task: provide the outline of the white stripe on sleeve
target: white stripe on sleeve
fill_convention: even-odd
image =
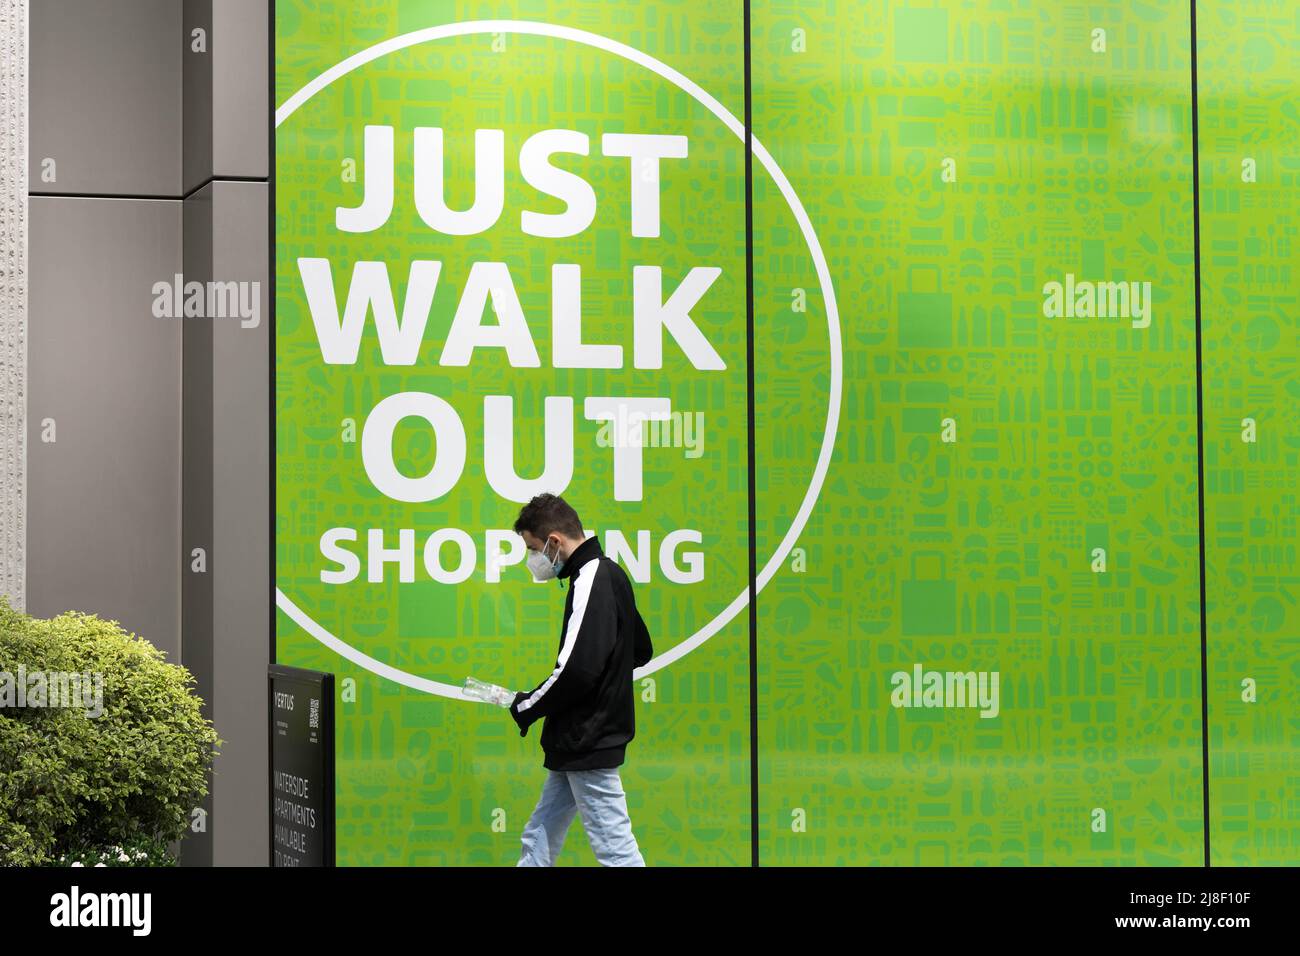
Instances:
[[[554,671],[539,688],[519,703],[517,710],[523,712],[537,703],[561,675],[575,645],[582,623],[595,575],[601,562],[597,559],[587,562],[579,571],[573,586],[572,595],[573,599],[572,610],[561,651]]]

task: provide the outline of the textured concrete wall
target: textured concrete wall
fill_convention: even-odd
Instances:
[[[0,592],[19,608],[25,607],[26,469],[25,431],[26,427],[27,227],[27,0],[0,0],[0,490]]]

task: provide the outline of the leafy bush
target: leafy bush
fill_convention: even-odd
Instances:
[[[0,680],[16,681],[20,670],[102,674],[102,713],[92,717],[82,707],[6,706],[0,699],[0,865],[117,865],[173,863],[167,845],[185,833],[191,812],[207,794],[206,776],[221,740],[200,711],[201,700],[191,691],[192,675],[183,666],[167,663],[163,654],[149,642],[97,616],[70,611],[48,620],[37,620],[17,611],[0,595]]]

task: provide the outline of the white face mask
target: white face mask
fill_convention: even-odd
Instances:
[[[558,545],[556,546],[554,559],[547,556],[547,548],[550,544],[549,539],[544,545],[543,550],[539,552],[530,549],[527,559],[527,565],[536,579],[547,580],[554,578],[562,569],[564,562],[558,559],[559,553]]]

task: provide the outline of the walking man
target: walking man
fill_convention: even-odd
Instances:
[[[523,506],[514,527],[529,549],[527,564],[536,579],[569,579],[557,658],[553,671],[534,691],[517,693],[510,709],[523,737],[532,723],[545,717],[540,740],[548,773],[540,798],[522,834],[522,854],[517,866],[551,866],[561,850],[570,824],[578,812],[598,862],[607,866],[645,866],[631,827],[618,767],[624,763],[626,745],[635,735],[632,671],[648,662],[653,654],[650,636],[637,609],[630,580],[620,565],[605,555],[596,536],[586,538],[577,512],[559,496],[542,493]]]

